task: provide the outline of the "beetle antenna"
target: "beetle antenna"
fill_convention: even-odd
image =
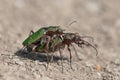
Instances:
[[[73,21],[68,25],[70,26],[74,23],[78,22],[77,21]]]
[[[87,43],[87,45],[88,45],[95,49],[96,53],[96,57],[98,55],[98,51],[97,48],[88,42],[87,41],[83,41]]]
[[[87,38],[91,39],[92,42],[94,42],[94,38],[90,36],[83,36],[79,38]]]
[[[69,26],[73,25],[71,24],[78,22],[76,21],[71,21],[73,22],[69,23],[67,27],[69,28]]]

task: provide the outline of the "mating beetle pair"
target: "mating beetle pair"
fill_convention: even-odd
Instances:
[[[54,53],[55,51],[59,51],[61,57],[62,69],[63,71],[62,55],[61,49],[62,51],[65,47],[66,45],[67,47],[67,48],[70,54],[70,65],[72,69],[71,61],[72,57],[70,46],[72,46],[74,49],[76,53],[77,56],[77,52],[73,44],[74,43],[78,45],[80,47],[82,47],[84,45],[93,47],[96,51],[96,53],[98,53],[96,48],[91,44],[83,39],[84,38],[91,38],[93,37],[85,36],[79,36],[79,34],[77,33],[64,33],[64,30],[59,27],[61,26],[48,26],[50,27],[45,27],[41,28],[37,31],[35,32],[31,31],[30,34],[30,36],[26,39],[25,40],[23,43],[23,45],[26,50],[30,52],[32,51],[37,52],[43,52],[47,53],[47,57],[46,55],[47,60],[47,64],[49,64],[49,60],[48,57],[49,53],[52,53],[50,52]],[[80,60],[79,57],[78,59]]]
[[[49,41],[51,41],[48,39],[51,39],[55,36],[60,36],[63,32],[63,30],[59,27],[61,26],[48,26],[50,27],[45,27],[41,28],[37,31],[35,33],[32,31],[30,32],[30,36],[26,39],[25,40],[23,43],[23,47],[24,45],[26,49],[27,47],[27,51],[33,51],[28,49],[31,47],[32,50],[33,48],[33,47],[37,46],[36,49],[38,51],[43,49],[41,48],[45,49],[43,48],[47,46],[43,46]]]

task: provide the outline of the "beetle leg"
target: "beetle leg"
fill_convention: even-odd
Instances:
[[[46,49],[47,57],[46,55],[47,61],[47,69],[48,71],[49,63],[49,57],[48,59],[49,54],[48,53],[49,49],[50,37],[48,36],[46,36],[47,40],[46,45]]]
[[[53,61],[53,57],[54,53],[53,48],[52,50],[50,46],[49,45],[49,49],[51,53],[50,58],[50,63],[54,62]]]
[[[73,44],[70,45],[73,47],[73,48],[75,52],[76,56],[80,62],[82,59],[79,58],[77,51]]]
[[[25,51],[26,47],[24,45],[23,47],[20,51],[20,53],[23,53]]]
[[[51,54],[51,58],[50,61],[52,64],[53,60],[53,54],[55,53]]]
[[[70,54],[70,66],[73,71],[72,65],[71,62],[72,64],[72,59],[71,50],[69,46],[68,45],[68,50]]]
[[[94,38],[90,36],[82,36],[79,38],[87,38],[91,40],[91,42],[94,42]]]
[[[48,70],[49,64],[48,52],[47,51],[47,56],[46,57],[47,61],[47,65],[46,70]]]
[[[60,48],[59,47],[59,51],[61,59],[62,71],[63,74],[63,61],[62,52]]]

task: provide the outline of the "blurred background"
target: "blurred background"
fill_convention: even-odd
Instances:
[[[5,55],[14,55],[14,54],[18,49],[22,48],[22,44],[23,40],[27,37],[30,31],[31,30],[35,31],[42,27],[54,25],[58,25],[62,28],[66,30],[66,32],[77,32],[81,35],[85,35],[94,37],[95,43],[96,45],[97,43],[97,47],[99,54],[100,60],[97,60],[97,59],[94,54],[90,55],[95,57],[88,57],[87,56],[88,60],[83,60],[82,64],[86,64],[87,66],[96,65],[97,63],[101,66],[104,67],[105,70],[99,73],[96,73],[99,75],[88,76],[90,77],[86,78],[84,77],[88,75],[86,71],[82,71],[81,74],[79,72],[67,73],[67,76],[65,76],[59,72],[59,77],[58,75],[54,76],[55,72],[54,70],[50,73],[54,73],[52,74],[42,71],[41,75],[45,74],[43,80],[89,80],[97,80],[95,79],[102,80],[119,80],[120,78],[120,47],[120,37],[119,39],[120,31],[120,0],[0,0],[0,50],[1,58],[0,56],[1,61],[0,68],[0,75],[1,79],[0,80],[24,80],[28,79],[31,80],[35,79],[35,80],[39,79],[37,75],[35,78],[34,76],[28,75],[27,79],[24,75],[22,75],[22,79],[19,75],[23,73],[18,68],[18,65],[11,65],[15,67],[15,70],[9,65],[8,64],[10,58],[12,64],[12,62],[14,62],[13,58],[17,59],[14,57],[11,58]],[[14,73],[17,69],[19,71],[17,77]],[[76,23],[73,23],[70,27],[69,25],[72,21],[76,21]],[[73,77],[76,75],[72,76],[69,76],[74,74],[76,73],[79,76]],[[22,66],[26,64],[22,60],[23,65]],[[82,65],[85,69],[87,67],[83,65]],[[81,63],[80,62],[78,66],[79,68]],[[29,62],[29,64],[35,64],[30,62]],[[31,67],[31,68],[36,69],[36,68]],[[82,75],[82,74],[86,74],[86,75]],[[49,79],[47,78],[45,77],[49,77]],[[4,68],[2,67],[5,66]],[[5,71],[7,70],[8,72]],[[10,75],[13,74],[15,75]]]

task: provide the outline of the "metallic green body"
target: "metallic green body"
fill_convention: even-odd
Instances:
[[[61,26],[48,26],[50,27],[45,27],[41,28],[37,31],[31,35],[26,39],[24,40],[22,44],[25,45],[23,46],[29,45],[35,42],[39,39],[48,31],[53,31],[53,32],[57,30],[62,31],[64,31],[59,27]]]
[[[49,26],[48,28],[47,26],[47,31],[57,31],[55,30],[64,31],[59,27],[61,26]]]
[[[44,35],[45,31],[45,30],[46,29],[42,28],[40,29],[31,35],[26,39],[25,40],[22,44],[25,46],[25,45],[29,45],[36,41],[41,37]]]

